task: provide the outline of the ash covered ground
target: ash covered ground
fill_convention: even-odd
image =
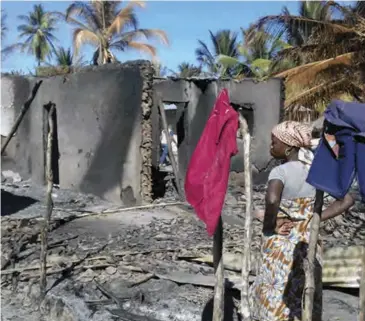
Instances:
[[[2,247],[2,304],[1,308],[2,320],[16,321],[57,320],[99,321],[118,320],[138,321],[167,320],[211,320],[212,300],[214,280],[212,266],[208,263],[199,263],[190,259],[211,254],[212,239],[208,237],[203,224],[197,219],[192,209],[185,205],[158,206],[162,202],[177,202],[171,190],[165,199],[155,200],[156,207],[125,211],[119,211],[115,205],[92,196],[55,188],[53,192],[54,207],[50,229],[47,278],[48,292],[45,300],[39,305],[39,286],[38,271],[40,251],[39,240],[40,218],[45,212],[45,188],[11,177],[2,182],[2,209],[1,241]],[[362,244],[365,237],[364,228],[365,219],[361,209],[355,209],[350,213],[328,222],[321,228],[326,247]],[[225,252],[239,253],[242,248],[245,198],[242,187],[229,188],[223,213]],[[358,310],[358,293],[354,291],[341,291],[329,288],[324,290],[324,307],[323,320],[356,320]],[[226,320],[238,320],[239,292],[234,286],[226,291]],[[261,223],[255,219],[252,247],[253,258],[259,253]],[[264,195],[262,187],[254,192],[254,204],[262,207]],[[226,270],[226,275],[231,281],[239,280],[239,272]],[[107,210],[114,213],[93,215]]]

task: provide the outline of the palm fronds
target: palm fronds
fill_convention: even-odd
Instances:
[[[221,55],[234,58],[238,58],[239,54],[238,49],[238,42],[237,40],[238,34],[229,30],[220,30],[215,33],[209,30],[210,39],[211,43],[211,48],[209,48],[207,44],[200,40],[197,41],[199,45],[195,52],[198,61],[201,67],[206,67],[210,73],[214,74],[218,74],[221,76],[225,76],[231,74],[230,69],[223,66],[217,61],[217,57]]]
[[[154,58],[156,57],[157,51],[156,47],[145,41],[156,40],[163,44],[168,45],[168,37],[164,31],[155,29],[139,29],[136,8],[144,8],[146,4],[142,1],[133,1],[122,7],[120,6],[123,1],[106,1],[95,0],[87,2],[75,1],[67,9],[66,14],[57,13],[66,21],[75,27],[73,34],[73,44],[75,55],[78,55],[81,48],[85,45],[92,45],[95,49],[93,56],[93,60],[94,64],[103,64],[116,61],[116,57],[111,50],[125,51],[131,49],[146,53]]]
[[[344,6],[332,1],[326,3],[302,5],[301,16],[293,16],[285,9],[281,15],[263,17],[255,25],[256,30],[264,30],[272,35],[285,35],[289,43],[300,44],[281,50],[275,57],[276,63],[286,59],[296,64],[292,68],[275,73],[275,76],[285,78],[287,90],[285,107],[288,111],[299,106],[315,110],[332,99],[340,95],[347,94],[360,100],[364,98],[364,94],[362,86],[361,71],[365,64],[365,19],[361,15],[363,6],[358,4],[354,7]],[[311,13],[308,7],[312,6]],[[308,12],[304,12],[307,6]]]
[[[54,44],[57,40],[53,33],[56,29],[57,20],[51,13],[44,10],[42,4],[34,5],[33,11],[28,13],[28,15],[19,15],[18,19],[24,23],[19,25],[17,29],[19,33],[19,39],[24,40],[12,45],[11,45],[4,49],[3,53],[10,53],[16,50],[34,55],[39,65],[44,62],[46,58],[51,56],[55,49]]]
[[[187,62],[184,62],[180,63],[177,69],[179,70],[173,74],[177,77],[184,78],[196,77],[200,75],[201,73],[201,68]]]

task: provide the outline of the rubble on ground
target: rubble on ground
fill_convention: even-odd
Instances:
[[[203,256],[211,253],[212,239],[208,237],[203,224],[198,220],[188,205],[163,206],[119,212],[117,206],[95,197],[56,188],[53,193],[54,207],[50,229],[47,278],[48,294],[43,302],[39,302],[38,270],[40,253],[39,232],[42,216],[46,209],[44,201],[45,188],[33,185],[27,181],[12,180],[7,178],[2,185],[2,259],[2,318],[10,321],[25,320],[29,321],[42,320],[52,321],[75,320],[86,321],[131,320],[211,320],[213,287],[214,283],[213,267],[207,263],[199,263],[188,258]],[[245,198],[242,187],[230,187],[223,212],[224,228],[224,246],[226,252],[240,253],[243,246],[243,230]],[[355,209],[342,217],[330,221],[323,225],[322,231],[325,247],[363,244],[365,219],[364,213]],[[352,320],[356,318],[358,302],[357,296],[329,289],[324,291],[324,320]],[[232,285],[227,288],[226,311],[233,321],[237,319],[239,292]],[[253,256],[260,248],[261,222],[255,219],[252,247]],[[264,205],[264,187],[256,187],[254,194],[254,203],[257,208]],[[239,280],[240,274],[231,270],[226,270],[229,280]],[[170,185],[167,201],[177,203],[177,198]],[[113,214],[94,214],[114,210]],[[155,200],[156,206],[165,200]]]

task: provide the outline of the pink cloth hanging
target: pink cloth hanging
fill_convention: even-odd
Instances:
[[[187,200],[194,208],[198,216],[206,225],[207,231],[210,236],[214,234],[221,214],[227,189],[230,166],[230,158],[238,153],[237,146],[238,113],[231,107],[227,89],[223,89],[218,97],[189,163],[185,181],[185,191]]]

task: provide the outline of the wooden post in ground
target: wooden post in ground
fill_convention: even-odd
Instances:
[[[245,221],[245,231],[242,264],[242,272],[241,307],[241,315],[243,321],[251,321],[251,315],[249,303],[249,275],[251,267],[251,250],[252,228],[253,213],[252,190],[251,144],[251,138],[248,127],[247,122],[242,115],[239,115],[240,130],[242,134],[243,140],[244,173],[245,183],[245,196],[246,200]]]
[[[308,249],[307,257],[304,262],[305,281],[304,294],[303,292],[304,298],[303,317],[303,321],[312,321],[313,316],[314,296],[316,288],[315,280],[314,275],[315,261],[316,251],[318,240],[321,217],[323,204],[323,198],[324,192],[317,190],[316,192],[313,216],[311,222],[309,242]]]
[[[358,321],[365,321],[365,247],[363,248],[362,259],[362,269],[360,281],[360,289],[359,308],[359,312]]]
[[[12,127],[10,132],[2,147],[1,148],[1,155],[3,155],[10,141],[16,132],[24,116],[31,105],[32,101],[33,101],[40,86],[42,82],[43,81],[38,81],[33,88],[30,96],[27,101],[26,101],[22,107],[18,116],[13,126]]]
[[[49,223],[53,208],[52,192],[53,186],[52,156],[54,131],[54,127],[55,127],[53,115],[55,111],[55,105],[51,103],[48,112],[48,133],[47,138],[46,161],[46,177],[47,183],[46,206],[46,211],[43,218],[43,225],[41,229],[41,243],[40,266],[40,280],[41,300],[45,297],[46,293],[46,288],[47,284],[46,277],[46,265],[47,259],[48,239],[48,235]]]
[[[172,145],[171,138],[168,131],[168,125],[165,111],[164,106],[162,100],[159,99],[158,104],[161,117],[162,121],[163,128],[166,134],[167,143],[169,156],[174,173],[177,188],[180,199],[183,201],[185,200],[184,193],[184,192],[181,186],[180,176],[177,163],[172,150]]]
[[[215,282],[213,304],[213,321],[224,321],[224,281],[225,283],[224,275],[223,252],[223,225],[222,218],[220,217],[213,239],[213,262],[215,274]]]

